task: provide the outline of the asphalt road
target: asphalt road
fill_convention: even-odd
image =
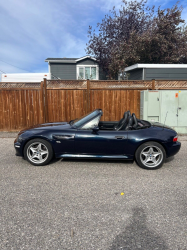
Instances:
[[[0,187],[1,197],[0,214],[1,218],[0,235],[0,250],[20,250],[25,249],[32,250],[58,250],[80,250],[97,250],[137,249],[150,250],[162,249],[177,250],[187,250],[187,141],[182,141],[182,147],[176,158],[169,159],[161,169],[154,171],[143,170],[134,163],[109,161],[61,160],[53,161],[50,165],[42,167],[34,167],[21,158],[14,155],[13,138],[0,138]]]

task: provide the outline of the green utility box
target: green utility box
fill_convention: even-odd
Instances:
[[[144,90],[146,91],[141,91],[140,102],[140,119],[142,119],[154,122],[164,123],[169,126],[175,129],[178,133],[187,134],[187,90]]]

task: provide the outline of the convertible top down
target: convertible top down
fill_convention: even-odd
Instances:
[[[99,158],[114,159],[135,160],[140,167],[147,169],[156,169],[162,166],[166,158],[174,155],[179,151],[181,144],[177,140],[177,133],[171,128],[159,123],[151,123],[147,121],[137,119],[134,113],[131,115],[130,111],[126,111],[119,122],[99,121],[103,113],[101,109],[97,109],[78,119],[72,120],[69,122],[47,123],[34,126],[24,130],[20,131],[14,143],[16,151],[16,155],[21,156],[28,160],[32,165],[40,166],[48,164],[54,156],[58,158],[72,157],[76,158]]]

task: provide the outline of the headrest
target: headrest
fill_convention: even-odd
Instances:
[[[129,117],[130,115],[131,117],[131,112],[129,111],[127,111]]]
[[[127,113],[127,117],[131,116],[131,115],[130,111],[126,111],[123,116],[124,119]]]
[[[133,127],[136,128],[138,125],[137,119],[135,114],[133,113],[132,115],[134,123]]]
[[[128,115],[128,112],[126,111],[123,116],[123,119],[127,119]]]

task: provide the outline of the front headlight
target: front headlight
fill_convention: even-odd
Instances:
[[[18,140],[18,136],[19,138],[18,134],[16,138],[14,141],[15,144]]]
[[[14,143],[18,142],[22,142],[22,138],[21,135],[18,135],[15,140]]]

